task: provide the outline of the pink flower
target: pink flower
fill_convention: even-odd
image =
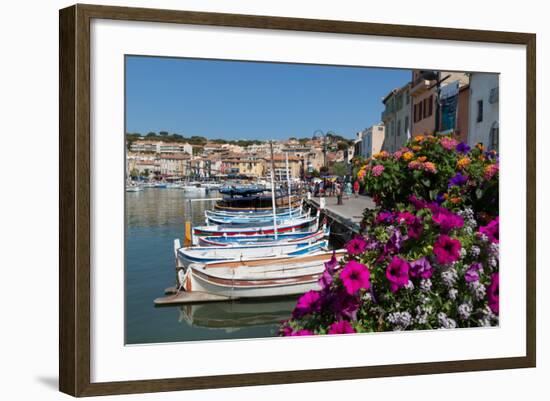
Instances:
[[[487,236],[491,242],[495,243],[499,243],[499,218],[498,216],[490,222],[486,226],[482,226],[479,228],[479,232]]]
[[[340,274],[340,278],[348,294],[352,295],[357,293],[361,289],[369,289],[371,284],[370,283],[370,272],[366,266],[354,260],[350,260],[345,266]]]
[[[497,164],[492,164],[490,165],[485,167],[483,175],[486,180],[490,180],[499,170],[499,165]]]
[[[448,137],[443,137],[440,142],[444,149],[449,150],[455,149],[458,143],[456,140]]]
[[[357,255],[362,253],[365,251],[367,244],[363,237],[359,235],[357,235],[345,245],[346,249],[350,255]]]
[[[493,313],[498,314],[499,312],[499,272],[491,274],[491,283],[487,286],[487,290],[488,304],[489,307]]]
[[[459,259],[460,254],[461,244],[459,240],[453,239],[446,235],[442,234],[437,239],[434,245],[433,252],[435,254],[438,263],[444,265],[449,264]]]
[[[409,280],[409,269],[410,267],[407,261],[394,255],[386,270],[386,276],[390,283],[390,290],[393,292],[397,292],[398,289],[403,287],[408,284]]]
[[[382,165],[377,165],[372,168],[372,175],[376,177],[380,176],[383,172],[385,169],[386,168]]]
[[[462,228],[464,224],[463,218],[459,216],[442,207],[438,207],[434,206],[432,210],[432,220],[437,224],[438,224],[442,232],[447,233],[451,230],[457,228]]]
[[[328,334],[347,334],[354,333],[356,332],[349,322],[344,320],[340,320],[342,321],[332,323],[330,327],[329,326]]]
[[[304,294],[299,298],[294,311],[293,312],[294,317],[300,317],[304,315],[310,313],[317,312],[321,309],[320,295],[317,291],[311,290]]]
[[[291,333],[291,336],[306,336],[313,335],[315,334],[311,331],[306,329],[301,329],[296,331],[295,331]]]

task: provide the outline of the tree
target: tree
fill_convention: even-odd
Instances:
[[[132,179],[134,179],[138,177],[139,175],[138,169],[134,168],[130,171],[130,175]]]
[[[149,169],[145,169],[143,173],[143,176],[147,178],[147,176],[148,178],[150,174]]]
[[[165,131],[161,131],[160,130],[159,135],[163,137],[167,137],[169,134],[169,133]]]
[[[145,136],[148,137],[156,137],[156,133],[154,132],[150,132]]]
[[[344,177],[346,174],[347,176],[347,168],[345,163],[341,162],[336,162],[332,167],[332,174],[340,177]]]
[[[347,142],[341,141],[339,143],[338,141],[337,148],[339,150],[346,150],[349,146]]]

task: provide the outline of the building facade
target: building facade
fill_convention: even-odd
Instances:
[[[469,110],[470,118],[468,143],[471,145],[482,143],[488,150],[498,150],[499,138],[499,78],[498,74],[482,73],[472,73],[470,77],[470,105]]]
[[[367,158],[372,157],[372,155],[381,151],[383,147],[384,143],[385,133],[385,125],[381,123],[372,126],[364,130],[357,133],[357,141],[355,145],[355,155],[360,157]]]
[[[385,108],[382,114],[382,120],[385,127],[384,134],[384,142],[381,149],[393,152],[402,147],[406,142],[410,133],[411,123],[411,84],[409,83],[402,87],[392,90],[383,100]]]
[[[168,142],[148,140],[137,140],[131,144],[130,151],[134,152],[145,153],[169,153],[173,154],[178,153],[183,153],[191,155],[193,152],[193,147],[189,143],[173,142]]]

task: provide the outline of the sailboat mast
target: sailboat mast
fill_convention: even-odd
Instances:
[[[271,164],[271,185],[272,199],[273,221],[274,232],[275,240],[279,239],[278,238],[277,226],[276,215],[276,199],[275,194],[274,173],[274,164],[273,147],[273,143],[274,142],[270,141]]]
[[[291,221],[292,219],[292,212],[291,193],[291,185],[289,173],[289,169],[288,152],[285,152],[286,170],[287,185],[288,199],[289,214]]]

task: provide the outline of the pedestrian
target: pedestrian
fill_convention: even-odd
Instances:
[[[357,180],[354,182],[353,189],[355,197],[356,198],[358,197],[360,185],[359,186],[359,181]]]
[[[347,181],[345,187],[345,191],[346,199],[349,199],[351,197],[352,191],[352,186],[350,181]]]

